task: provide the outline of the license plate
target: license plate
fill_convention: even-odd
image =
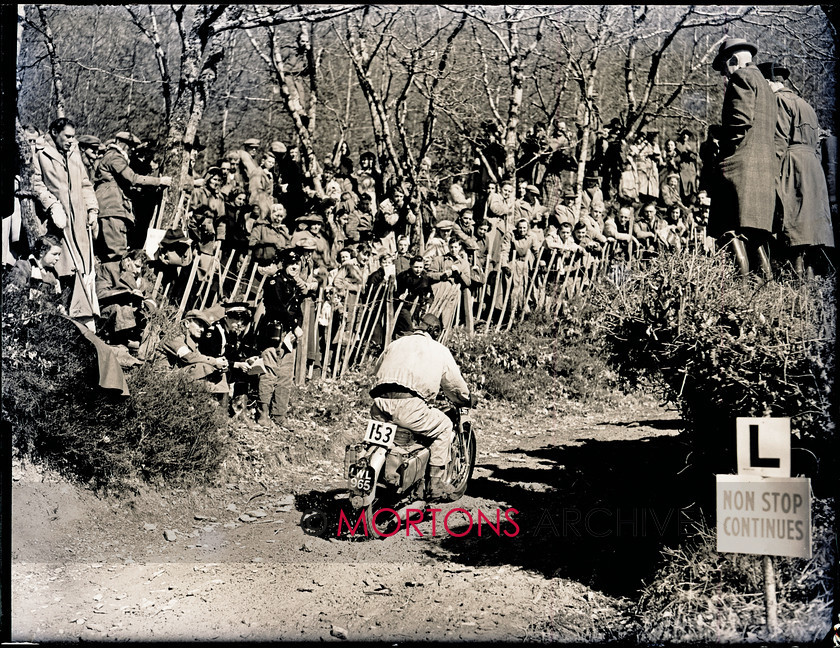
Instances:
[[[363,442],[381,446],[386,448],[390,448],[394,446],[394,441],[397,429],[397,426],[393,424],[374,420],[369,420],[366,432]]]
[[[351,489],[358,490],[367,493],[373,488],[374,472],[373,468],[369,466],[362,470],[361,470],[355,465],[351,465],[349,471],[349,484]]]

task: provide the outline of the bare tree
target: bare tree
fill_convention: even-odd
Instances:
[[[51,66],[53,87],[55,94],[55,103],[56,117],[61,118],[66,116],[66,102],[64,88],[64,75],[63,68],[55,47],[55,39],[43,5],[36,5],[35,9],[38,16],[38,23],[26,17],[25,10],[21,7],[26,23],[42,35]]]

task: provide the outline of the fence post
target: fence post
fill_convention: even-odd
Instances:
[[[311,316],[313,303],[311,299],[305,298],[303,305],[303,325],[302,327],[303,333],[297,344],[297,355],[295,359],[295,367],[294,376],[296,385],[301,386],[305,383],[308,348],[308,343],[311,324]]]
[[[464,315],[464,319],[468,334],[471,338],[474,334],[473,307],[473,302],[472,291],[470,287],[464,287],[462,290],[462,311]]]
[[[200,254],[195,254],[191,268],[189,278],[180,303],[177,313],[179,319],[185,310],[195,278],[197,272]]]

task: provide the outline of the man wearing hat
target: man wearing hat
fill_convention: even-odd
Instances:
[[[130,166],[129,150],[141,142],[137,137],[126,131],[116,133],[113,143],[109,145],[99,164],[99,175],[95,189],[100,209],[100,224],[97,256],[104,262],[117,262],[128,252],[128,236],[134,225],[135,219],[129,190],[138,186],[170,186],[172,181],[170,176],[156,177],[136,174]]]
[[[604,204],[603,193],[600,185],[601,179],[598,174],[594,174],[584,179],[583,190],[581,197],[581,213],[587,213],[600,206],[603,212]]]
[[[202,382],[213,395],[225,401],[229,392],[229,386],[226,379],[226,373],[228,369],[228,361],[223,355],[213,356],[201,352],[198,345],[208,328],[213,326],[218,320],[218,314],[208,309],[203,310],[193,309],[186,313],[181,323],[181,330],[163,339],[160,349],[173,366],[181,370],[191,379]]]
[[[766,278],[773,277],[766,245],[772,231],[776,195],[774,181],[779,173],[774,142],[777,109],[774,96],[763,76],[751,60],[757,51],[756,46],[741,38],[726,38],[711,66],[727,79],[722,111],[722,128],[720,157],[717,179],[711,184],[712,206],[707,233],[719,239],[721,245],[729,243],[742,276],[749,275],[751,264],[757,264]]]
[[[564,222],[568,222],[573,223],[577,221],[574,211],[574,203],[577,197],[576,191],[570,190],[565,190],[561,197],[561,201],[556,207],[554,211],[554,219],[558,225]]]
[[[102,156],[100,152],[104,147],[100,139],[92,135],[82,135],[77,138],[77,140],[83,163],[87,172],[88,176],[92,183],[96,182],[98,170],[98,163]]]
[[[217,304],[204,311],[210,315],[214,322],[206,328],[198,343],[198,351],[213,357],[225,357],[228,362],[227,380],[230,386],[230,395],[234,397],[247,393],[252,376],[260,375],[265,369],[257,351],[255,337],[249,327],[253,319],[253,308],[247,302],[230,302],[222,304]],[[234,415],[232,408],[229,413]]]
[[[301,261],[299,252],[295,250],[284,250],[279,257],[279,271],[267,277],[263,293],[265,312],[260,322],[257,334],[257,345],[267,372],[259,376],[258,396],[259,406],[256,421],[259,426],[270,427],[272,420],[279,425],[283,422],[287,412],[293,381],[297,342],[303,335],[302,325],[303,319],[302,303],[310,288],[300,277]]]
[[[827,184],[818,156],[820,126],[815,111],[806,101],[783,84],[789,77],[789,70],[773,62],[766,62],[758,66],[775,95],[777,106],[777,117],[775,135],[776,154],[779,164],[777,179],[778,204],[781,212],[783,242],[789,250],[797,274],[802,278],[813,271],[808,255],[815,246],[834,247],[834,241]]]

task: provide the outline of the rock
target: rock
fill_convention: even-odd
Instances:
[[[253,517],[246,513],[244,513],[240,515],[238,519],[243,522],[251,522],[257,519]]]
[[[290,505],[282,505],[284,506],[280,506],[275,509],[275,512],[291,512],[294,508]]]
[[[333,625],[330,631],[330,634],[338,639],[347,640],[349,636],[347,630],[341,627]]]
[[[233,512],[237,511],[237,508],[235,504],[231,503],[226,508],[226,510],[233,511]]]
[[[232,529],[236,528],[238,526],[237,523],[233,522],[230,522],[223,525],[223,528]]]
[[[208,517],[204,515],[199,514],[195,514],[194,517],[195,520],[199,520],[199,521],[208,519]]]
[[[173,542],[177,539],[175,530],[174,530],[169,529],[164,531],[164,538],[169,542]]]
[[[249,515],[254,518],[262,518],[267,516],[266,512],[258,509],[253,510],[247,511],[247,515]]]
[[[156,524],[150,523],[145,523],[143,527],[144,531],[152,531],[156,530],[157,526]]]
[[[301,546],[300,551],[308,552],[312,552],[313,550],[311,543],[307,541]]]
[[[94,631],[103,633],[105,632],[105,628],[103,625],[95,623],[90,623],[88,624],[87,624],[86,628]]]
[[[277,503],[277,507],[286,506],[294,506],[295,502],[295,497],[292,493],[281,498]]]

